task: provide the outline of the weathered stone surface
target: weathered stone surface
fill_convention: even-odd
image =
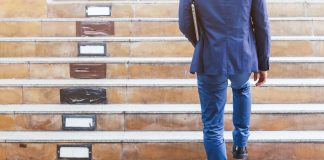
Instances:
[[[39,104],[57,104],[61,101],[60,100],[59,88],[38,88],[27,87],[23,88],[23,103],[28,104],[34,104],[32,103]]]
[[[0,70],[1,70],[0,74],[0,78],[6,79],[15,78],[29,78],[29,68],[28,64],[13,64],[10,63],[6,64],[0,64]]]
[[[13,17],[11,18],[22,17],[46,17],[47,11],[46,12],[47,1],[45,0],[1,0],[0,3],[0,17],[2,18],[6,18]]]
[[[55,79],[70,78],[69,71],[69,65],[67,64],[30,64],[30,78],[45,79]]]
[[[21,87],[0,87],[0,104],[19,104],[23,103],[23,92]]]
[[[56,158],[56,145],[52,144],[36,143],[6,143],[5,145],[6,155],[6,159],[9,160],[25,159],[42,160],[46,159],[47,160],[55,160]]]
[[[76,35],[76,22],[42,22],[42,36],[63,37],[72,37]]]

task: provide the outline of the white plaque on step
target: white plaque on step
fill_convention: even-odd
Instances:
[[[94,124],[94,122],[92,118],[66,118],[65,123],[65,127],[92,127]]]
[[[79,55],[90,55],[88,56],[95,55],[103,55],[101,56],[105,55],[106,49],[106,48],[105,44],[80,44],[79,47]]]
[[[63,124],[63,129],[66,130],[95,130],[96,126],[96,115],[64,115],[62,116]]]
[[[86,9],[86,15],[89,16],[111,16],[111,5],[109,6],[87,6]]]
[[[61,145],[63,146],[58,146],[58,158],[61,159],[67,159],[65,158],[72,159],[78,159],[78,160],[82,159],[86,160],[91,159],[91,147],[89,147],[90,145],[71,145]]]

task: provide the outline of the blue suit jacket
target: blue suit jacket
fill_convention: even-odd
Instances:
[[[194,29],[191,8],[191,4],[192,0],[180,0],[179,7],[179,29],[192,44],[195,47],[190,68],[190,73],[194,74],[195,72],[209,74],[227,74],[227,75],[239,73],[254,72],[260,70],[264,71],[269,70],[269,62],[271,39],[266,3],[266,0],[195,0],[197,14],[198,18],[200,35],[200,39],[197,43]]]

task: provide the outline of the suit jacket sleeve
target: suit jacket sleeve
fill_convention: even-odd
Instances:
[[[193,22],[193,19],[191,7],[192,0],[180,0],[179,3],[179,8],[178,12],[179,20],[179,28],[180,30],[184,35],[192,44],[194,46],[195,46],[197,42],[196,41],[195,30]]]
[[[269,26],[269,22],[266,3],[266,0],[251,0],[253,1],[252,6],[252,10],[251,15],[254,32],[256,40],[257,52],[259,68],[259,70],[264,71],[270,70],[269,69],[269,60],[270,52],[271,38]]]

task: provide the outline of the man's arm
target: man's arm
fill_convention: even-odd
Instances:
[[[266,0],[252,0],[252,12],[251,14],[253,25],[256,41],[259,70],[262,71],[268,71],[269,69],[269,58],[270,54],[271,38],[269,26],[269,22],[266,3]]]
[[[194,27],[192,12],[191,7],[192,0],[180,0],[179,3],[179,8],[178,12],[179,20],[179,28],[180,30],[184,35],[192,44],[194,46],[195,46],[197,42],[196,39]]]

